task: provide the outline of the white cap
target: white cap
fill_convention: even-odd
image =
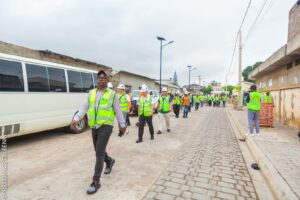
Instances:
[[[125,89],[125,85],[123,84],[119,84],[117,88],[118,89],[126,90]]]
[[[162,92],[167,92],[167,88],[165,87],[163,87],[162,90]]]
[[[141,87],[141,92],[147,92],[148,90],[148,89],[147,85],[143,84]]]
[[[108,88],[112,89],[113,87],[113,85],[110,81],[107,85]]]

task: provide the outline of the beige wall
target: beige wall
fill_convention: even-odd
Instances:
[[[290,40],[296,36],[298,34],[300,34],[300,6],[299,6],[295,4],[291,10],[290,9],[289,18],[289,27],[288,36],[288,40]]]
[[[153,90],[157,89],[156,88],[154,80],[145,78],[143,77],[131,74],[123,73],[119,73],[115,74],[112,80],[112,82],[115,88],[120,83],[131,87],[131,89],[135,90],[139,89],[139,88],[142,84],[146,84],[147,85],[149,89]]]
[[[256,83],[259,86],[262,84],[264,88],[270,90],[274,100],[274,114],[275,118],[281,122],[290,126],[297,129],[300,129],[300,65],[296,66],[294,62],[294,67],[288,70],[285,65],[271,72],[266,75],[261,76],[257,78]],[[272,85],[269,85],[270,80],[272,80]],[[297,80],[298,78],[298,82],[295,81],[295,76]]]

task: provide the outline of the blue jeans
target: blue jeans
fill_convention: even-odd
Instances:
[[[188,116],[188,106],[183,106],[183,116],[186,117]]]
[[[253,134],[253,126],[255,123],[256,133],[259,133],[259,111],[256,111],[248,110],[248,125],[250,133],[251,134]]]

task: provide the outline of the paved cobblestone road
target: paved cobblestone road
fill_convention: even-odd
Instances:
[[[236,200],[243,199],[258,199],[252,182],[244,160],[236,139],[232,130],[225,110],[221,108],[217,109],[211,108],[206,117],[203,123],[199,123],[197,132],[195,132],[180,152],[163,173],[151,188],[144,199],[168,200],[195,199],[199,200],[212,199],[232,199]],[[187,120],[193,120],[191,117]]]

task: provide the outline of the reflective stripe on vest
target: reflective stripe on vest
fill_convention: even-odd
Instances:
[[[249,110],[258,111],[260,110],[261,102],[260,103],[261,99],[261,95],[260,93],[255,91],[256,92],[251,92],[250,95],[250,100],[247,106],[247,107]]]
[[[139,102],[139,116],[143,115],[144,116],[150,116],[150,112],[152,108],[152,99],[149,94],[146,98],[146,101],[142,100],[144,99],[144,97],[140,97]]]
[[[119,94],[118,92],[118,96],[119,102],[122,112],[127,112],[128,110],[128,102],[126,96],[126,94]]]
[[[96,105],[97,92],[98,92],[97,88],[90,91],[88,98],[89,110],[88,108],[89,120],[89,125],[90,127],[94,127],[97,125],[112,125],[114,124],[114,120],[115,114],[113,107],[113,103],[115,95],[115,92],[109,89],[106,89],[103,93],[98,103],[98,105]]]
[[[159,111],[168,112],[170,111],[170,98],[171,97],[167,96],[164,98],[160,97],[159,100]]]

